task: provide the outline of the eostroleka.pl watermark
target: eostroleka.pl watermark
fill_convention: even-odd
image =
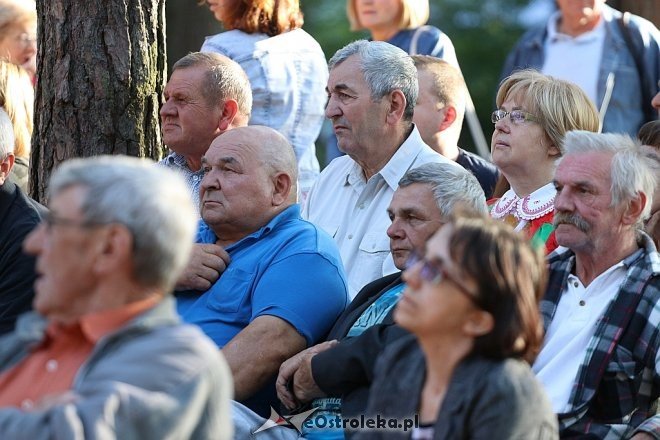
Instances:
[[[417,414],[412,418],[399,419],[384,417],[379,415],[354,417],[353,418],[336,416],[329,416],[326,414],[315,416],[316,408],[297,414],[286,416],[281,415],[271,407],[271,416],[260,427],[252,433],[255,434],[278,426],[282,426],[295,429],[300,433],[304,430],[343,429],[359,431],[364,430],[391,431],[401,431],[406,432],[414,428],[419,427],[419,419]]]

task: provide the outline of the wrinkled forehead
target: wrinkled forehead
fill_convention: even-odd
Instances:
[[[209,148],[203,157],[203,162],[215,165],[222,161],[226,163],[230,162],[243,165],[253,164],[260,159],[262,148],[260,148],[256,140],[238,133],[231,133],[238,130],[229,130],[216,138],[211,144]]]
[[[443,217],[432,189],[431,185],[424,183],[416,183],[418,182],[404,186],[400,186],[395,192],[388,208],[388,212],[395,215],[412,215],[417,214],[427,220],[433,220],[442,221]]]
[[[580,184],[593,186],[595,187],[600,186],[609,188],[611,181],[611,171],[613,154],[609,152],[595,152],[581,152],[569,153],[561,158],[555,172],[555,181],[561,184],[577,185]]]
[[[340,84],[351,85],[355,86],[366,83],[361,59],[358,54],[354,54],[336,64],[330,69],[327,88],[332,89]]]

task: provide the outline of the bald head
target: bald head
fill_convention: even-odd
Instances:
[[[286,138],[279,132],[269,127],[263,126],[249,126],[236,129],[237,133],[244,137],[250,145],[254,148],[259,159],[264,166],[271,169],[271,173],[285,173],[290,176],[294,186],[292,187],[293,202],[295,202],[296,188],[298,173],[298,169],[296,157],[293,148]]]
[[[271,219],[296,202],[297,161],[293,149],[284,136],[271,128],[260,126],[251,126],[232,129],[217,137],[211,144],[202,161],[206,173],[201,185],[201,213],[204,220],[214,231],[220,240],[228,244],[235,242],[266,225]]]

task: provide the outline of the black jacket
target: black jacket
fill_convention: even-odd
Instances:
[[[368,394],[376,360],[383,349],[393,341],[409,333],[394,324],[392,309],[380,324],[371,327],[358,336],[347,338],[346,334],[365,309],[388,290],[401,282],[401,272],[376,280],[366,285],[358,294],[339,318],[330,332],[328,340],[338,339],[342,342],[334,347],[318,354],[312,358],[312,374],[317,385],[329,396],[342,398],[342,416],[349,417],[363,414],[366,407]]]
[[[22,245],[25,238],[39,223],[46,208],[31,199],[10,180],[6,180],[0,187],[0,336],[13,330],[16,318],[22,313],[31,309],[31,305],[34,294],[33,287],[35,279],[35,259],[25,254],[22,249]]]

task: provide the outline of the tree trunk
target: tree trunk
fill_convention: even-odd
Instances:
[[[657,0],[610,0],[607,4],[621,11],[626,11],[643,17],[655,24],[656,26],[660,26],[660,2]]]
[[[163,154],[158,115],[165,81],[165,29],[164,16],[165,0],[134,0],[95,2],[72,0],[37,1],[39,46],[34,131],[32,145],[30,177],[30,193],[36,200],[44,201],[50,172],[61,162],[73,157],[84,157],[102,154],[121,154],[158,159]]]

